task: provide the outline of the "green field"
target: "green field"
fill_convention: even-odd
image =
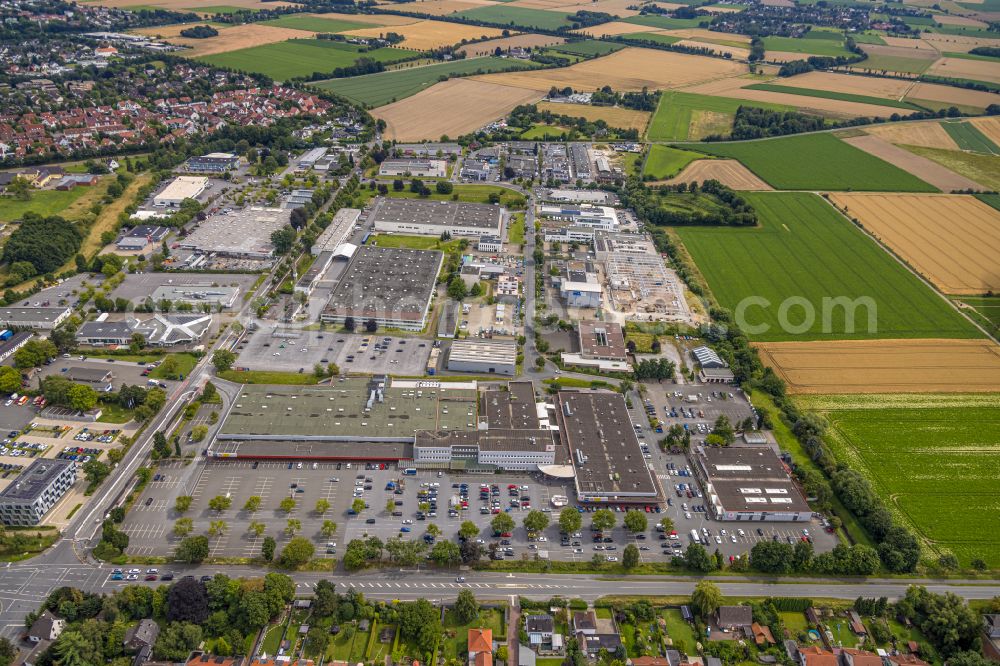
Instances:
[[[586,56],[601,56],[610,54],[625,47],[623,45],[609,42],[594,40],[586,40],[582,41],[574,42],[551,46],[549,50],[570,54]]]
[[[886,43],[880,35],[872,33],[861,33],[853,35],[855,42],[859,44],[886,45]]]
[[[682,40],[682,38],[669,35],[653,33],[646,33],[639,32],[635,33],[629,33],[620,36],[629,39],[638,39],[668,45],[674,44]]]
[[[797,38],[770,36],[763,39],[766,51],[791,52],[822,56],[848,56],[852,53],[845,48],[842,36],[836,35],[837,39],[823,38]]]
[[[994,155],[1000,155],[1000,148],[970,122],[941,122],[942,127],[956,143],[960,149],[980,153]]]
[[[728,135],[732,126],[732,118],[740,106],[750,106],[775,110],[794,110],[786,105],[754,102],[743,100],[680,92],[664,91],[657,109],[647,130],[647,140],[658,141],[686,140],[690,138],[692,122],[709,114],[722,114],[730,117],[729,122],[722,134]]]
[[[86,194],[94,189],[90,187],[76,187],[71,190],[32,190],[30,200],[24,201],[7,196],[0,197],[0,222],[8,222],[19,219],[27,212],[35,212],[42,216],[61,215],[66,216],[65,212],[68,207]]]
[[[317,82],[317,86],[344,96],[353,101],[373,107],[381,106],[408,97],[436,83],[444,77],[481,73],[499,72],[537,67],[529,61],[491,57],[459,60],[432,65],[407,68],[363,76]]]
[[[245,11],[244,8],[234,6],[222,5],[215,5],[213,6],[198,6],[187,8],[185,8],[191,11],[195,11],[201,13],[230,15],[241,11]],[[149,9],[162,9],[162,7],[149,7]]]
[[[766,341],[793,341],[886,338],[979,338],[981,333],[910,272],[818,195],[807,193],[741,193],[757,211],[761,223],[757,228],[679,227],[675,229],[721,305],[733,311],[749,297],[765,298],[771,305],[747,303],[746,323],[769,325],[768,331],[756,332],[744,327],[754,340]],[[876,315],[877,330],[867,331],[867,309],[858,307],[854,332],[847,332],[843,308],[833,308],[825,332],[823,324],[823,298],[871,299]],[[804,299],[815,311],[815,321],[800,334],[782,330],[778,308],[789,298]],[[803,307],[796,305],[788,310],[785,319],[794,326],[803,322]]]
[[[849,190],[874,191],[937,192],[935,188],[912,175],[886,162],[844,142],[829,133],[817,133],[743,142],[698,144],[696,149],[710,154],[737,159],[776,189],[807,190]]]
[[[542,124],[534,124],[529,128],[522,132],[519,138],[522,140],[534,140],[557,139],[565,136],[569,131],[564,127]]]
[[[647,175],[657,180],[666,179],[672,177],[678,173],[686,166],[693,161],[705,157],[699,153],[674,148],[658,144],[652,144],[644,166],[643,175]]]
[[[979,154],[952,150],[914,146],[904,146],[909,151],[928,158],[994,191],[1000,190],[1000,156]]]
[[[246,71],[258,72],[279,80],[311,75],[316,72],[327,73],[336,68],[349,66],[362,57],[385,63],[393,62],[418,55],[417,51],[393,48],[380,48],[362,53],[359,45],[318,39],[293,39],[285,41],[222,53],[203,56],[197,59],[213,65]]]
[[[682,29],[699,27],[701,23],[707,21],[707,18],[678,19],[655,15],[639,15],[623,19],[623,22],[650,27],[665,29]]]
[[[969,314],[996,337],[1000,331],[1000,296],[986,297],[970,297],[956,297],[955,300],[969,307],[965,311]]]
[[[804,407],[822,412],[829,421],[828,440],[836,457],[868,477],[893,511],[905,518],[934,549],[952,551],[964,566],[978,556],[995,568],[1000,566],[1000,495],[997,491],[997,480],[1000,476],[1000,457],[995,454],[1000,437],[1000,394],[851,396],[811,396],[797,399]]]
[[[263,22],[264,25],[288,28],[321,33],[336,33],[351,30],[377,26],[377,24],[363,22],[363,16],[359,16],[359,21],[353,21],[325,18],[303,14],[291,14],[275,19]]]
[[[453,14],[453,16],[462,17],[499,25],[507,25],[515,27],[536,28],[548,30],[556,30],[573,24],[568,18],[569,14],[565,13],[521,7],[514,7],[501,4],[478,7]]]
[[[885,71],[890,72],[921,74],[928,69],[935,60],[934,58],[926,58],[883,55],[871,55],[863,61],[850,64],[849,69],[859,69],[877,72]]]
[[[769,91],[804,96],[838,100],[898,108],[914,111],[922,110],[917,106],[907,102],[893,99],[814,89],[804,88],[767,83],[749,85],[745,88],[749,89]]]
[[[453,185],[453,194],[439,194],[432,189],[432,193],[426,197],[421,197],[407,189],[397,192],[390,188],[388,196],[395,198],[423,198],[442,201],[446,200],[473,203],[489,203],[489,196],[494,193],[499,195],[501,204],[507,207],[523,208],[526,203],[523,196],[512,190],[493,185],[483,184],[464,184],[460,183]]]
[[[944,52],[943,57],[977,60],[989,62],[1000,62],[1000,57],[994,56],[982,55],[963,52]]]

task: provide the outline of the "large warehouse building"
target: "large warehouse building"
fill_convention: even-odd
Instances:
[[[502,237],[504,210],[499,206],[485,204],[390,198],[378,198],[368,218],[373,221],[375,232],[440,236],[443,232],[455,236],[479,237],[487,234]]]
[[[158,194],[153,197],[153,206],[158,207],[177,207],[184,199],[195,199],[206,189],[208,182],[206,177],[186,176],[179,176],[172,181]]]
[[[469,339],[455,341],[451,343],[447,367],[450,371],[505,375],[512,376],[516,374],[517,345],[514,341]]]
[[[51,330],[69,317],[72,311],[69,307],[5,307],[0,309],[0,324],[3,328],[44,330]]]
[[[728,521],[776,521],[807,522],[811,520],[812,512],[805,498],[790,477],[787,468],[770,447],[699,447],[694,450],[694,469],[704,486],[706,503],[714,519]]]
[[[656,501],[660,496],[659,488],[642,454],[625,400],[622,394],[602,391],[560,391],[556,396],[556,416],[563,442],[568,446],[571,462],[575,469],[575,481],[578,500],[584,502],[644,503]]]
[[[341,324],[351,317],[359,328],[370,320],[374,320],[378,326],[420,331],[425,326],[437,279],[443,260],[442,252],[372,246],[363,246],[357,249],[321,315],[323,322]]]
[[[284,227],[290,220],[290,210],[277,208],[251,207],[225,214],[213,215],[202,222],[188,235],[179,241],[180,247],[206,254],[215,253],[223,256],[253,259],[269,259],[273,252],[271,237],[272,233]]]

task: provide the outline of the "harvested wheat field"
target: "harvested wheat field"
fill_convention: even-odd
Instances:
[[[617,21],[612,21],[600,25],[583,28],[571,31],[572,33],[597,37],[649,32],[663,32],[659,28],[628,23]]]
[[[936,53],[937,49],[932,45],[921,39],[913,39],[901,37],[896,37],[885,35],[881,35],[882,40],[890,47],[895,47],[907,50],[911,55],[915,51],[931,51]]]
[[[783,86],[787,86],[876,97],[897,100],[901,99],[912,85],[911,81],[825,72],[815,71],[780,79],[776,82]]]
[[[278,42],[282,42],[290,39],[307,37],[314,33],[294,29],[271,26],[255,23],[251,23],[232,27],[220,28],[217,36],[204,39],[194,39],[181,37],[171,38],[170,43],[189,47],[193,50],[183,52],[185,56],[201,56],[221,53]]]
[[[790,393],[872,393],[991,392],[1000,390],[1000,346],[990,340],[943,340],[888,340],[851,340],[828,342],[795,342],[755,343],[764,362],[775,370],[786,382]]]
[[[884,140],[897,145],[909,145],[952,150],[960,149],[952,137],[944,130],[938,120],[926,121],[908,122],[866,126],[863,130],[866,134],[877,136]]]
[[[700,182],[707,180],[714,179],[735,190],[744,191],[764,191],[774,189],[736,160],[722,159],[701,159],[693,162],[686,167],[675,177],[655,184],[668,184],[672,185],[681,183]]]
[[[976,19],[963,16],[959,16],[948,14],[938,14],[933,17],[937,22],[943,25],[954,25],[971,27],[985,29],[989,26],[987,23]]]
[[[264,9],[297,5],[298,3],[281,0],[272,3],[261,0],[237,0],[221,2],[217,0],[94,0],[91,4],[105,7],[124,8],[132,7],[159,8],[177,11],[186,11],[201,12],[200,7],[234,7],[259,10]]]
[[[505,51],[514,47],[527,48],[534,48],[565,43],[565,38],[531,33],[526,33],[508,37],[485,41],[467,45],[457,50],[461,53],[465,53],[467,57],[486,56],[493,56],[497,47]]]
[[[435,16],[446,15],[475,8],[484,5],[474,2],[469,2],[465,0],[422,0],[406,4],[405,10]]]
[[[986,190],[983,186],[942,166],[935,162],[894,145],[877,136],[864,135],[842,139],[847,143],[908,172],[944,192],[956,190]]]
[[[638,4],[631,0],[597,0],[594,2],[580,2],[576,0],[576,2],[564,3],[558,8],[558,11],[569,13],[574,13],[581,10],[589,11],[602,12],[624,18],[640,14],[639,11],[627,8]]]
[[[934,63],[928,71],[929,74],[946,77],[1000,83],[1000,67],[997,62],[990,62],[982,60],[974,60],[966,58],[954,58],[944,57]]]
[[[829,200],[850,217],[858,220],[866,230],[883,242],[944,293],[955,295],[973,295],[1000,289],[1000,212],[970,195],[832,193]]]
[[[992,104],[1000,104],[1000,95],[991,93],[942,85],[925,83],[916,83],[907,95],[906,100],[923,100],[975,107],[984,109]]]
[[[392,31],[403,36],[402,47],[418,50],[429,50],[459,43],[463,39],[470,40],[474,39],[500,37],[503,33],[499,29],[430,20],[422,20],[407,25],[393,26]],[[378,37],[387,31],[383,28],[366,28],[357,30],[346,31],[339,34],[363,37]]]
[[[581,90],[592,90],[606,84],[616,91],[638,91],[644,88],[655,89],[673,88],[716,78],[736,75],[745,72],[745,66],[728,60],[640,48],[625,48],[610,55],[581,62],[566,68],[517,72],[479,76],[480,80],[546,92],[553,86],[562,87],[569,86]]]
[[[644,132],[651,116],[650,112],[640,111],[618,107],[594,106],[588,105],[545,102],[539,102],[536,107],[541,111],[546,111],[556,114],[574,117],[583,117],[590,121],[604,120],[611,127],[626,129],[635,129],[639,131],[640,135]]]
[[[348,14],[333,12],[310,15],[321,18],[335,20],[341,20],[353,22],[360,22],[371,25],[382,26],[395,26],[412,24],[421,20],[415,18],[390,14]]]
[[[204,25],[206,21],[196,21],[192,22],[157,26],[148,26],[129,30],[130,33],[139,34],[151,37],[155,39],[169,40],[173,42],[180,39],[180,31],[184,30],[196,25]]]
[[[683,39],[675,44],[679,46],[698,48],[706,48],[720,54],[728,54],[735,59],[745,59],[749,57],[749,49],[736,47],[701,41],[693,39]]]
[[[975,118],[970,121],[973,125],[991,140],[995,144],[1000,146],[1000,117],[991,117]]]
[[[516,0],[513,2],[509,2],[510,6],[522,7],[546,10],[554,10],[564,5],[569,4],[570,0]]]
[[[798,95],[789,93],[749,89],[742,87],[761,82],[743,78],[726,78],[692,86],[682,90],[687,92],[786,105],[819,115],[840,117],[875,116],[888,117],[901,110],[897,108],[850,101]],[[779,79],[780,84],[784,84],[785,79]]]
[[[968,52],[973,48],[981,46],[1000,47],[1000,39],[974,37],[962,35],[950,35],[939,33],[923,33],[923,39],[933,47],[943,52]]]
[[[516,106],[538,100],[542,96],[534,91],[464,78],[456,78],[441,82],[406,99],[372,110],[372,115],[385,121],[388,127],[383,134],[386,139],[403,141],[436,140],[443,135],[456,136],[468,133],[504,116]]]
[[[700,28],[685,28],[683,29],[665,30],[661,31],[665,34],[686,39],[709,41],[715,40],[716,42],[721,41],[739,43],[749,45],[751,40],[747,35],[724,33],[715,32]]]
[[[765,61],[780,64],[801,60],[807,56],[801,53],[794,52],[774,51],[765,51]]]

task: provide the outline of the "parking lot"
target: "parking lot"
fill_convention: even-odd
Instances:
[[[242,297],[253,285],[258,276],[250,274],[209,274],[187,273],[129,273],[125,278],[112,292],[112,298],[124,298],[134,302],[141,302],[158,288],[166,286],[179,287],[191,285],[230,286],[240,287],[240,296],[237,301],[242,303]]]
[[[150,379],[142,373],[146,370],[146,365],[131,361],[117,360],[113,358],[93,358],[83,355],[84,361],[79,354],[69,358],[59,357],[53,359],[51,364],[40,368],[39,376],[43,378],[52,375],[67,376],[71,368],[87,368],[108,371],[112,372],[111,384],[114,390],[118,390],[124,384],[146,387]],[[175,382],[168,380],[156,380],[160,383],[165,384],[168,392]]]
[[[311,372],[316,363],[334,363],[344,372],[371,374],[423,375],[432,344],[429,340],[401,337],[397,334],[350,334],[327,331],[307,331],[278,328],[268,325],[263,327],[241,343],[236,366],[258,369]],[[370,344],[364,345],[365,338],[370,338]]]

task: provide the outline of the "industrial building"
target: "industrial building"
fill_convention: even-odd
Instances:
[[[289,224],[291,210],[276,208],[250,207],[225,214],[213,215],[199,224],[197,228],[179,242],[180,247],[204,254],[214,253],[223,256],[249,259],[269,259],[273,253],[271,234]]]
[[[91,385],[94,389],[100,392],[110,392],[113,387],[111,383],[113,376],[112,372],[104,368],[84,367],[74,366],[69,368],[63,376],[70,381],[87,384]]]
[[[151,244],[161,242],[168,234],[170,229],[162,226],[144,225],[138,225],[130,230],[117,241],[116,248],[122,250],[141,251]]]
[[[575,470],[575,481],[577,497],[580,502],[614,502],[619,503],[656,501],[660,495],[659,488],[642,454],[625,400],[622,394],[602,391],[560,391],[556,396],[556,417],[561,436],[568,449],[571,462]]]
[[[76,465],[74,461],[63,459],[36,459],[9,485],[0,494],[0,522],[13,526],[29,526],[39,524],[50,509],[57,503],[76,480]]]
[[[611,303],[616,311],[666,315],[667,318],[683,319],[690,314],[683,292],[683,284],[674,272],[666,267],[664,260],[658,253],[626,252],[610,251],[607,256],[605,267]]]
[[[512,376],[516,374],[517,344],[513,341],[473,339],[455,340],[451,345],[447,366],[450,371],[486,374],[498,374]]]
[[[476,247],[477,251],[489,253],[501,253],[503,244],[502,240],[499,236],[491,235],[484,235],[479,237]]]
[[[485,235],[502,236],[503,224],[503,208],[494,205],[456,202],[389,198],[379,197],[368,218],[373,221],[375,232],[440,236],[443,232],[453,236],[479,237]]]
[[[580,204],[586,203],[595,204],[605,204],[610,202],[613,195],[607,192],[599,190],[554,189],[550,189],[542,192],[540,198],[544,200]]]
[[[0,311],[0,324],[3,328],[41,330],[48,331],[56,327],[71,314],[71,309],[67,307],[2,307]]]
[[[548,421],[547,411],[544,404],[536,403],[532,382],[510,382],[504,390],[490,390],[480,393],[478,428],[461,431],[418,431],[414,439],[414,462],[426,466],[443,466],[470,472],[490,473],[501,470],[538,471],[564,461]]]
[[[569,307],[597,309],[601,307],[602,288],[599,282],[596,272],[592,266],[578,262],[563,269],[557,279],[553,281],[557,283],[561,296]]]
[[[658,252],[649,235],[617,232],[598,231],[595,235],[594,246],[595,256],[598,261],[605,262],[612,256],[636,255],[659,256]]]
[[[462,146],[453,142],[431,142],[429,143],[418,143],[398,144],[393,148],[403,155],[411,155],[419,157],[438,156],[459,156],[462,152]]]
[[[378,326],[420,331],[425,326],[437,279],[443,260],[442,252],[372,246],[361,246],[354,254],[349,265],[340,279],[321,317],[323,322],[342,324],[350,317],[360,329],[368,320],[374,320]]]
[[[565,243],[569,244],[578,243],[592,244],[595,239],[595,231],[592,227],[571,225],[570,226],[550,227],[548,226],[544,227],[544,238],[545,242]]]
[[[100,319],[83,323],[77,331],[76,340],[77,344],[94,346],[117,345],[124,346],[130,344],[133,334],[141,334],[149,346],[170,346],[192,344],[201,341],[211,326],[212,316],[207,314],[162,314],[158,313],[147,319],[141,321],[135,318],[111,322]]]
[[[157,287],[150,296],[154,302],[159,303],[163,300],[168,300],[175,305],[179,303],[188,303],[198,310],[203,304],[208,304],[213,309],[222,308],[226,309],[230,308],[236,303],[240,291],[239,287],[231,286],[214,286],[208,282],[204,284],[166,285]]]
[[[328,226],[317,237],[311,249],[311,253],[315,256],[327,251],[333,251],[347,239],[353,226],[357,223],[362,211],[354,208],[341,208],[336,213]]]
[[[12,333],[8,330],[0,332],[0,363],[11,356],[33,338],[33,334],[29,332],[24,332]]]
[[[234,170],[239,166],[240,157],[236,154],[217,152],[198,157],[193,157],[189,158],[185,165],[184,169],[189,172],[196,173],[214,173],[219,174]]]
[[[309,150],[300,156],[296,163],[296,171],[305,171],[313,168],[319,160],[320,160],[328,153],[328,148],[322,147],[318,147]]]
[[[697,446],[693,453],[695,474],[701,479],[705,493],[704,499],[709,511],[716,520],[733,521],[775,521],[810,522],[812,512],[803,494],[791,479],[788,469],[770,447],[713,447]]]
[[[132,335],[136,332],[137,320],[133,319],[112,322],[101,319],[84,322],[77,330],[75,339],[78,344],[94,346],[117,345],[130,345]]]
[[[389,159],[382,162],[379,168],[379,176],[431,177],[443,178],[447,176],[447,164],[444,160],[426,159]]]
[[[539,207],[539,215],[543,218],[567,222],[574,226],[588,227],[597,230],[612,231],[616,229],[619,223],[616,209],[608,206],[595,206],[587,204],[578,206],[554,205],[544,204]]]
[[[702,383],[733,383],[735,380],[735,375],[726,362],[712,349],[706,346],[700,346],[691,350],[691,354],[699,365],[699,377]]]
[[[208,179],[204,177],[190,176],[178,176],[171,181],[162,191],[153,197],[153,206],[158,207],[178,207],[184,199],[196,199],[207,188]]]
[[[578,323],[579,353],[563,353],[561,357],[564,364],[583,367],[592,367],[611,372],[631,372],[632,368],[628,363],[627,352],[623,329],[619,324],[612,322],[585,320]]]
[[[294,287],[294,291],[298,293],[311,294],[331,265],[334,258],[334,251],[325,251],[320,253],[306,271],[298,279]]]

